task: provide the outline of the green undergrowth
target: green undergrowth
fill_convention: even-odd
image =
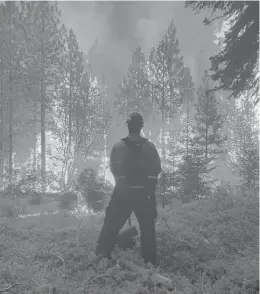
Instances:
[[[51,290],[54,286],[58,293],[78,294],[83,293],[175,293],[179,294],[186,293],[218,294],[227,293],[258,293],[258,238],[259,228],[258,199],[252,198],[231,198],[218,202],[212,200],[195,202],[176,207],[167,207],[159,212],[159,216],[157,224],[157,236],[158,258],[161,267],[156,269],[157,273],[172,278],[173,288],[171,292],[165,288],[154,285],[151,280],[126,265],[126,259],[142,267],[142,261],[137,250],[123,252],[117,249],[114,254],[117,263],[114,267],[106,268],[105,261],[96,268],[90,267],[101,224],[99,219],[92,219],[92,223],[85,224],[80,231],[78,241],[78,249],[76,238],[77,232],[74,219],[73,225],[64,227],[56,226],[58,215],[53,223],[53,229],[40,227],[44,220],[33,223],[36,218],[31,218],[31,227],[27,221],[26,226],[21,224],[26,220],[10,224],[6,222],[0,226],[0,289],[19,283],[11,290],[15,293],[52,293]]]

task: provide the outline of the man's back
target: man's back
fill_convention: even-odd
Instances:
[[[110,159],[110,169],[116,180],[121,177],[126,176],[126,173],[124,169],[123,163],[124,163],[129,150],[128,147],[123,140],[119,140],[121,141],[116,142],[113,147],[111,152]],[[141,150],[144,155],[147,159],[148,169],[150,173],[150,176],[157,176],[161,171],[161,163],[159,155],[156,148],[154,144],[148,140],[145,140],[141,146]],[[132,141],[137,142],[141,142],[143,138],[139,135],[132,135],[130,134],[127,138]]]

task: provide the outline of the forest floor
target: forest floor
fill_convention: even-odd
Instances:
[[[156,224],[158,255],[160,266],[155,271],[172,280],[173,288],[171,292],[165,288],[156,286],[149,278],[128,267],[126,261],[142,266],[142,262],[139,256],[138,250],[126,251],[115,250],[114,257],[117,261],[117,265],[107,269],[104,262],[94,269],[90,266],[103,219],[102,215],[84,217],[81,230],[76,234],[79,221],[75,216],[67,216],[62,213],[49,215],[31,216],[20,219],[8,219],[0,218],[0,293],[6,293],[3,289],[13,286],[9,293],[55,293],[50,291],[55,287],[57,293],[63,294],[104,293],[175,293],[179,294],[184,293],[220,294],[225,293],[259,293],[259,252],[258,248],[259,234],[259,213],[258,198],[247,197],[235,198],[229,197],[218,202],[214,200],[200,201],[174,207],[168,207],[159,210],[159,216]],[[78,243],[76,238],[78,234]]]

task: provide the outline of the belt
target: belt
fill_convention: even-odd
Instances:
[[[114,175],[115,179],[124,179],[127,177],[125,176],[115,176]],[[158,176],[148,176],[148,179],[158,179]]]

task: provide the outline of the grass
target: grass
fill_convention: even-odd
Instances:
[[[197,201],[192,203],[159,209],[159,216],[157,224],[157,235],[158,257],[160,264],[158,272],[172,279],[174,287],[173,293],[181,294],[186,293],[216,294],[229,293],[259,293],[258,248],[259,219],[258,208],[258,199],[250,197],[230,197],[219,202],[212,200]],[[51,290],[54,286],[59,294],[102,293],[170,293],[167,289],[157,287],[149,280],[125,266],[124,261],[131,260],[137,264],[143,265],[137,251],[115,251],[114,255],[118,262],[117,266],[105,270],[105,264],[100,264],[96,270],[89,267],[93,256],[96,243],[102,223],[102,216],[87,216],[83,218],[82,228],[79,234],[79,247],[77,248],[76,237],[79,220],[74,216],[66,216],[61,213],[54,215],[33,216],[18,220],[10,219],[1,219],[0,224],[0,290],[16,283],[21,283],[12,289],[14,293],[52,293]],[[136,224],[135,217],[132,222]]]

